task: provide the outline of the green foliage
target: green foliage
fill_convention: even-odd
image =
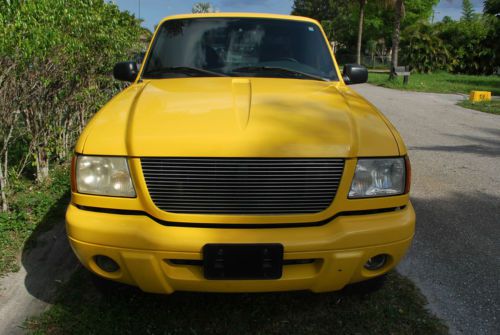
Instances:
[[[438,70],[449,70],[449,64],[450,56],[446,46],[443,41],[438,35],[436,31],[431,24],[422,22],[404,29],[402,43],[402,62],[405,64],[410,66],[412,70],[424,73],[429,73]]]
[[[322,25],[329,39],[341,45],[351,45],[355,47],[355,33],[351,27],[356,26],[357,18],[352,14],[353,9],[360,6],[353,6],[349,0],[295,0],[292,9],[292,15],[296,15],[308,17],[318,20]]]
[[[17,60],[29,62],[38,57],[43,58],[53,55],[54,49],[58,49],[68,55],[71,60],[69,64],[82,68],[90,63],[97,73],[109,72],[112,62],[127,55],[138,41],[138,37],[141,32],[137,19],[127,13],[121,12],[116,5],[97,0],[26,0],[10,6],[4,18],[5,25],[1,32],[4,40],[0,44],[0,53],[3,57],[8,53],[15,56]]]
[[[439,0],[407,0],[404,2],[405,10],[405,16],[403,29],[416,23],[420,21],[428,21],[432,17],[434,8],[439,2]]]
[[[215,9],[210,2],[197,2],[199,3],[195,3],[192,7],[192,13],[211,13],[216,11]]]
[[[335,8],[339,9],[345,7],[349,1],[343,0],[332,0],[295,0],[292,7],[292,15],[298,15],[313,18],[319,21],[331,20],[339,15]]]
[[[474,16],[474,10],[472,4],[470,0],[462,0],[462,19],[468,21],[469,21],[473,20]]]
[[[292,14],[315,18],[322,24],[330,40],[335,41],[337,45],[339,62],[343,63],[343,59],[350,61],[345,55],[353,55],[356,49],[358,20],[359,16],[359,2],[347,0],[294,0]],[[374,48],[369,49],[367,45],[377,44],[377,55],[387,55],[392,45],[392,35],[394,23],[394,10],[390,7],[391,0],[368,1],[365,10],[363,38],[363,52],[370,55]],[[433,8],[440,0],[412,0],[405,2],[405,15],[401,27],[402,30],[420,20],[426,20],[430,18],[433,12]]]
[[[121,12],[116,5],[104,0],[0,0],[0,102],[0,165],[7,170],[8,186],[0,187],[0,191],[6,192],[10,203],[10,212],[0,214],[0,273],[14,268],[16,255],[21,245],[40,223],[64,192],[68,191],[67,170],[61,170],[58,166],[67,162],[77,137],[90,117],[113,95],[122,88],[111,76],[112,68],[116,62],[126,60],[144,47],[142,40],[150,37],[150,32],[140,27],[140,21],[128,12]],[[33,182],[33,174],[39,175],[48,165],[54,166],[47,181],[37,184]]]
[[[500,15],[500,0],[485,0],[484,3],[484,8],[483,12],[486,14],[488,14],[498,16]]]
[[[463,19],[457,22],[448,17],[440,23],[434,24],[428,22],[433,13],[433,8],[439,0],[414,0],[405,2],[405,15],[401,24],[402,35],[401,48],[401,64],[411,66],[414,71],[426,73],[439,70],[449,70],[457,73],[480,74],[492,74],[500,65],[500,20],[499,16],[500,0],[485,0],[485,15],[475,14],[470,0],[463,0]],[[357,28],[357,22],[359,15],[359,1],[332,0],[328,1],[310,0],[295,0],[292,14],[312,17],[321,21],[329,38],[336,42],[336,54],[340,63],[353,62],[356,48]],[[392,44],[392,37],[394,21],[394,11],[387,6],[394,1],[386,0],[376,0],[366,3],[363,39],[363,53],[370,55],[373,63],[376,56],[380,58],[387,56]]]
[[[116,5],[100,0],[1,0],[0,5],[0,66],[10,71],[0,82],[0,94],[10,98],[8,106],[0,106],[0,115],[8,115],[16,111],[20,113],[19,123],[16,128],[17,141],[27,142],[30,152],[10,157],[10,161],[15,163],[22,160],[26,156],[37,158],[32,161],[37,166],[41,163],[39,157],[55,163],[66,159],[79,133],[87,121],[100,106],[122,87],[111,78],[112,67],[117,61],[125,60],[143,48],[140,36],[148,36],[149,32],[140,27],[140,22],[127,12],[121,12]],[[0,124],[0,134],[7,134],[6,124]],[[11,147],[21,147],[16,143],[10,143]]]
[[[454,73],[475,74],[492,74],[500,64],[500,47],[498,41],[500,37],[500,19],[491,15],[478,15],[464,9],[464,17],[458,21],[454,21],[450,18],[435,24],[420,22],[407,28],[402,34],[402,45],[403,61],[408,63],[414,71],[427,73],[438,70],[448,70]]]
[[[442,40],[446,42],[447,48],[450,52],[451,60],[451,70],[456,73],[479,74],[490,74],[494,72],[497,65],[499,65],[498,51],[498,19],[490,16],[475,16],[471,19],[436,24],[434,28]]]

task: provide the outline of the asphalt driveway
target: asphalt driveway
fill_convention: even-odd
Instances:
[[[432,310],[448,323],[452,334],[500,334],[500,120],[500,116],[465,109],[455,105],[462,97],[458,95],[406,92],[392,90],[369,85],[358,85],[353,88],[377,106],[397,127],[409,148],[413,171],[412,199],[417,215],[417,231],[413,246],[407,257],[398,268],[401,273],[412,279],[428,298]]]

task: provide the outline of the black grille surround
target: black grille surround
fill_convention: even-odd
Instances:
[[[308,214],[321,212],[330,206],[334,199],[344,170],[344,159],[336,158],[200,158],[142,157],[141,164],[148,191],[155,205],[163,211],[182,214],[215,214],[262,215]]]

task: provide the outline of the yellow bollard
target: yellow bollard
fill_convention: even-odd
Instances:
[[[470,92],[469,101],[474,102],[487,101],[491,101],[491,92],[487,91],[472,91]]]

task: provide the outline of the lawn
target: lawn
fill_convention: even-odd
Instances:
[[[474,103],[467,100],[465,100],[457,104],[465,108],[477,110],[484,112],[489,113],[500,115],[500,100],[494,100],[486,102],[476,102]]]
[[[135,288],[118,284],[107,284],[94,280],[86,270],[79,270],[62,291],[54,306],[39,317],[28,320],[25,325],[28,332],[34,334],[215,334],[336,334],[447,334],[447,328],[442,322],[428,312],[425,299],[410,281],[394,273],[390,274],[382,288],[369,294],[366,285],[351,286],[339,292],[318,294],[303,292],[252,294],[218,294],[177,292],[169,296],[146,294]]]
[[[411,74],[409,80],[409,85],[403,86],[403,79],[400,77],[392,81],[388,79],[389,73],[378,73],[370,72],[368,82],[372,84],[389,88],[415,91],[445,93],[456,93],[469,94],[471,90],[491,91],[493,95],[500,95],[500,76],[485,76],[459,75],[442,72],[430,74]]]
[[[0,213],[0,276],[6,273],[19,270],[19,266],[18,259],[20,251],[24,246],[31,247],[39,233],[50,229],[56,220],[64,217],[64,211],[68,203],[69,191],[69,170],[68,166],[62,166],[57,168],[53,171],[51,179],[41,184],[33,184],[33,182],[22,177],[11,181],[10,212],[4,213]]]

